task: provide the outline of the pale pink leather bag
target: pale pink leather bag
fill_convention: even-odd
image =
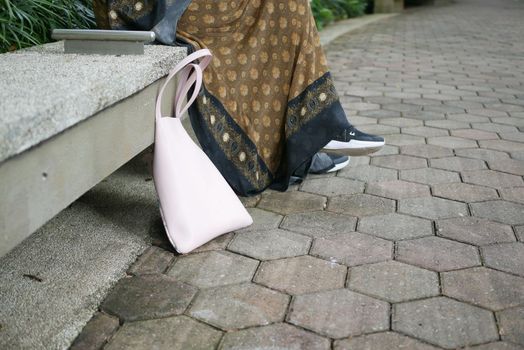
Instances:
[[[201,89],[203,71],[210,62],[212,57],[209,50],[203,49],[195,52],[183,60],[170,72],[157,97],[153,170],[154,183],[160,202],[160,211],[167,235],[171,243],[178,252],[187,253],[220,235],[251,225],[253,220],[229,185],[207,156],[192,140],[182,125],[180,118],[194,101]],[[161,100],[165,88],[172,78],[180,71],[174,104],[175,117],[161,117]],[[194,87],[192,95],[185,106],[180,108],[193,83]]]

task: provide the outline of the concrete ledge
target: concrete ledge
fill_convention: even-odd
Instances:
[[[4,157],[11,156],[0,165],[0,257],[6,253],[84,193],[154,142],[154,103],[161,79],[186,53],[186,49],[162,46],[148,46],[144,56],[105,56],[93,55],[85,56],[60,54],[61,43],[56,43],[17,54],[0,55],[0,72],[11,64],[6,85],[0,91],[3,97],[0,132],[3,141],[1,145]],[[166,113],[173,106],[169,99],[164,99],[164,109]],[[165,94],[173,94],[174,82]],[[24,63],[32,63],[29,69],[22,68]],[[63,67],[53,65],[63,63]]]
[[[186,48],[150,45],[146,46],[144,55],[129,55],[115,56],[63,54],[63,41],[0,55],[0,74],[2,78],[2,85],[0,89],[0,98],[2,102],[0,112],[0,163],[60,133],[66,129],[86,119],[107,107],[139,91],[167,74],[168,70],[186,54]]]
[[[320,33],[320,40],[323,46],[329,43],[338,37],[349,32],[359,29],[367,25],[372,23],[390,18],[399,14],[393,13],[391,14],[375,14],[354,18],[349,19],[337,22],[324,28]]]
[[[22,154],[7,161],[0,165],[0,244],[0,257],[7,252],[88,190],[154,142],[154,102],[160,84],[165,79],[161,79],[138,93],[102,111],[62,133]],[[166,89],[166,96],[174,95],[174,84],[170,84],[170,89]],[[169,99],[164,99],[166,114],[170,107]]]

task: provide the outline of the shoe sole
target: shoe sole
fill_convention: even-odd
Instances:
[[[327,171],[327,173],[329,173],[337,171],[345,167],[350,163],[350,159],[347,160],[341,163],[335,165],[334,167]]]
[[[334,153],[339,155],[352,156],[361,156],[368,155],[374,153],[378,151],[383,147],[381,146],[377,147],[368,148],[350,149],[322,149],[323,152],[327,152]]]
[[[362,141],[356,140],[352,140],[348,142],[332,141],[321,150],[324,152],[334,153],[336,154],[350,156],[361,156],[373,153],[378,151],[385,145],[385,141],[380,142]]]
[[[377,145],[377,143],[373,143],[373,145],[363,147],[349,148],[323,148],[321,152],[325,152],[334,153],[339,155],[352,156],[362,156],[374,153],[380,150],[384,145],[384,143]]]

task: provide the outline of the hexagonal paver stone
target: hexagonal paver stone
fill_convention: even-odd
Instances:
[[[517,238],[518,241],[524,242],[524,225],[520,226],[516,226],[515,229],[515,234]]]
[[[441,274],[443,294],[447,295],[451,297],[493,310],[499,310],[524,303],[524,279],[520,277],[514,276],[506,273],[483,267],[476,267],[463,270],[447,272]]]
[[[511,133],[519,131],[516,127],[507,125],[492,123],[472,123],[473,128],[476,129],[494,132],[501,133]]]
[[[358,156],[360,157],[355,157],[351,158],[350,162],[348,166],[351,167],[356,167],[365,166],[369,165],[370,161],[370,156]],[[329,174],[320,174],[316,176],[318,176],[323,177],[331,175],[331,173],[327,173]],[[315,174],[311,174],[307,176],[314,175]],[[385,145],[382,149],[384,149]]]
[[[524,151],[520,151],[518,152],[511,152],[510,154],[513,159],[517,160],[524,161]],[[523,129],[524,131],[524,128]]]
[[[456,218],[440,220],[436,221],[437,229],[437,235],[459,241],[476,245],[484,245],[505,242],[514,242],[515,240],[512,230],[510,226],[475,217],[464,217],[462,218]]]
[[[319,238],[314,241],[310,254],[318,256],[331,261],[341,263],[346,265],[353,266],[367,263],[371,263],[389,260],[392,258],[392,254],[393,246],[392,242],[368,235],[354,232],[354,233],[343,234],[331,236],[324,238]]]
[[[409,99],[416,99],[421,97],[422,96],[418,93],[396,92],[386,92],[383,94],[387,97],[392,97],[406,100]]]
[[[353,103],[348,103],[347,105],[350,110],[364,111],[365,110],[376,110],[380,109],[380,105],[378,104],[369,103],[365,102],[357,102]]]
[[[298,350],[306,349],[319,350],[327,350],[331,349],[330,340],[299,328],[285,323],[278,323],[271,325],[226,333],[220,347],[221,350],[237,350],[242,349],[246,350],[269,349],[275,349]]]
[[[179,281],[172,277],[160,274],[150,274],[120,279],[102,303],[102,309],[119,316],[122,320],[129,321],[140,320],[156,318],[182,314],[198,290],[194,287]]]
[[[397,260],[402,261],[428,269],[438,271],[444,271],[458,269],[480,265],[480,259],[476,248],[470,245],[461,243],[438,237],[425,237],[412,240],[402,241],[398,243],[397,256]]]
[[[359,231],[383,238],[393,240],[398,240],[414,238],[433,235],[433,230],[431,221],[415,217],[394,213],[389,214],[362,218],[359,223],[358,228]]]
[[[524,120],[520,118],[507,117],[503,118],[498,118],[494,121],[497,123],[501,124],[512,125],[518,127],[524,127]]]
[[[352,167],[347,167],[339,171],[337,176],[367,182],[385,181],[392,180],[397,180],[398,176],[397,171],[392,169],[386,169],[374,166],[362,165],[364,166]]]
[[[433,194],[434,196],[446,198],[458,201],[469,202],[475,202],[495,199],[499,198],[496,190],[492,188],[468,184],[462,183],[448,183],[446,184],[438,184],[433,186]]]
[[[501,335],[503,340],[513,342],[524,346],[524,307],[522,306],[516,308],[508,309],[497,313],[497,319],[498,319],[501,331]]]
[[[500,341],[496,342],[493,342],[481,345],[470,347],[468,347],[468,349],[475,350],[522,350],[522,347],[518,345],[511,343]]]
[[[358,126],[360,126],[372,124],[377,124],[377,120],[372,118],[359,116],[357,115],[352,115],[351,117],[351,121],[353,125]]]
[[[392,118],[382,119],[378,122],[381,124],[389,125],[394,126],[405,128],[412,127],[419,127],[423,126],[423,121],[419,120],[405,118],[401,117],[402,118]]]
[[[373,125],[362,125],[359,129],[364,132],[372,134],[381,135],[387,135],[396,134],[400,132],[400,128],[386,125],[371,124]]]
[[[511,188],[507,188],[501,189],[498,191],[500,192],[503,199],[510,201],[522,203],[524,204],[524,187],[515,187]]]
[[[428,121],[445,119],[445,114],[443,113],[432,111],[419,111],[415,113],[411,112],[404,113],[404,117],[411,119],[414,119]]]
[[[259,263],[258,261],[236,254],[225,251],[212,251],[179,257],[175,264],[167,273],[178,280],[183,281],[201,288],[205,288],[223,285],[239,283],[251,280]]]
[[[482,140],[484,141],[479,141],[479,143],[482,148],[486,148],[494,150],[503,151],[505,152],[522,151],[524,150],[524,145],[522,144],[523,143],[504,140]]]
[[[427,121],[425,125],[438,128],[448,129],[452,130],[453,129],[459,129],[468,128],[470,124],[462,122],[451,120],[437,120],[433,121]]]
[[[467,207],[464,203],[433,197],[422,197],[420,198],[413,198],[403,199],[399,201],[399,212],[431,219],[437,219],[444,218],[468,216],[468,211]]]
[[[482,247],[481,250],[485,265],[492,268],[519,275],[524,277],[524,244],[519,242],[509,243],[498,244]]]
[[[363,265],[351,268],[348,287],[353,290],[391,302],[398,302],[427,297],[439,295],[439,283],[437,273],[413,266],[395,261],[389,261],[380,263]]]
[[[500,159],[502,160],[490,161],[488,162],[490,169],[510,173],[521,176],[524,176],[524,162],[520,160],[508,159]]]
[[[259,208],[286,215],[287,214],[323,210],[326,203],[326,198],[320,196],[302,192],[295,191],[287,192],[270,192],[266,194],[263,194],[257,208]]]
[[[455,152],[457,156],[461,156],[462,157],[479,159],[487,161],[491,160],[504,159],[509,159],[509,155],[507,153],[496,151],[484,149],[457,149]]]
[[[421,126],[417,127],[412,127],[402,128],[402,133],[404,134],[408,134],[421,136],[428,137],[445,136],[449,136],[449,132],[447,130],[443,129],[428,127]]]
[[[144,252],[130,268],[128,272],[134,275],[157,273],[163,273],[166,269],[172,262],[175,258],[174,254],[170,252],[155,246],[151,246]]]
[[[341,213],[346,213],[357,217],[371,215],[379,215],[394,212],[396,207],[394,200],[374,196],[365,194],[359,194],[361,195],[339,196],[330,199],[328,206],[328,210]]]
[[[481,170],[477,171],[466,171],[462,172],[462,175],[464,182],[497,188],[512,187],[524,186],[524,182],[520,176],[513,175],[491,170]]]
[[[201,246],[193,250],[191,253],[206,252],[206,251],[219,250],[224,250],[227,246],[233,237],[234,234],[235,233],[231,232],[226,234],[221,235]]]
[[[189,309],[189,315],[224,330],[240,329],[254,326],[265,325],[283,320],[286,312],[290,297],[286,295],[252,283],[246,283],[237,285],[217,287],[201,291]]]
[[[496,133],[486,131],[471,129],[460,129],[458,130],[452,130],[451,132],[452,136],[476,140],[481,140],[498,139],[498,137]]]
[[[472,215],[489,219],[503,223],[514,225],[524,224],[524,205],[516,203],[504,201],[486,201],[488,202],[476,203],[471,204]]]
[[[390,155],[399,154],[399,148],[395,146],[389,145],[384,145],[380,150],[375,153],[369,155],[368,157],[372,157]]]
[[[119,319],[101,312],[97,312],[82,329],[81,333],[77,336],[69,349],[71,350],[94,349],[101,349],[106,342],[116,331],[119,327]]]
[[[400,103],[384,103],[383,108],[387,110],[403,112],[407,113],[408,112],[413,112],[415,113],[422,110],[422,106]]]
[[[366,193],[378,196],[394,199],[411,198],[418,197],[431,196],[430,191],[428,186],[420,184],[398,180],[389,181],[369,183],[366,189]]]
[[[254,282],[294,295],[315,292],[343,287],[347,271],[346,267],[338,264],[309,256],[300,256],[302,257],[291,258],[272,261],[262,263],[254,279]]]
[[[391,155],[387,156],[374,157],[371,161],[371,164],[374,165],[387,168],[400,169],[410,169],[423,168],[427,167],[427,162],[425,159],[414,157],[402,155]]]
[[[392,328],[400,332],[445,348],[453,348],[484,343],[498,339],[497,329],[492,312],[444,297],[435,297],[433,298],[420,300],[397,304],[393,306]]]
[[[311,238],[304,235],[284,230],[275,229],[277,230],[262,231],[242,233],[237,234],[228,246],[228,250],[252,257],[261,260],[268,260],[307,254],[311,242]]]
[[[412,135],[404,134],[396,134],[392,135],[388,135],[387,139],[387,143],[391,145],[397,146],[418,145],[422,145],[426,143],[424,137]]]
[[[287,215],[281,225],[281,228],[300,233],[313,237],[325,237],[335,234],[353,232],[356,226],[357,218],[346,214],[333,213],[328,211],[318,211],[314,212],[294,214]]]
[[[515,132],[511,133],[501,133],[500,136],[503,139],[520,142],[524,142],[524,133],[522,132]]]
[[[294,300],[292,304],[290,313],[288,316],[288,322],[313,331],[319,334],[328,336],[332,338],[340,338],[389,329],[389,304],[385,302],[345,289],[337,289],[339,290],[328,291],[298,296]]]
[[[482,108],[478,108],[480,109],[469,109],[468,112],[478,115],[490,117],[504,117],[508,114],[503,111],[500,111]]]
[[[431,159],[430,162],[430,166],[434,168],[438,168],[446,170],[457,171],[480,170],[488,168],[483,160],[460,157],[445,157],[447,158]]]
[[[282,220],[283,216],[275,213],[257,208],[249,208],[247,209],[253,220],[253,224],[243,229],[235,231],[238,232],[248,232],[264,230],[277,229]]]
[[[455,182],[461,182],[459,175],[456,173],[438,169],[428,168],[423,169],[405,170],[400,172],[400,179],[403,180],[426,184],[450,183]]]
[[[468,123],[477,122],[477,123],[490,122],[489,118],[481,116],[477,116],[470,114],[452,114],[448,116],[448,119],[451,120],[459,121]],[[457,131],[462,130],[471,130],[469,129],[457,129]],[[467,127],[465,128],[469,127],[469,123]]]
[[[428,144],[436,145],[438,146],[450,148],[474,148],[478,147],[477,142],[474,140],[467,139],[451,136],[444,136],[440,137],[428,137]]]
[[[453,155],[453,151],[447,148],[433,145],[423,144],[425,145],[420,145],[404,146],[400,148],[400,153],[403,154],[421,157],[428,158],[438,158],[445,157]]]
[[[344,195],[351,194],[362,193],[364,189],[364,184],[363,182],[351,180],[346,178],[338,177],[332,178],[326,178],[310,180],[306,180],[300,188],[301,191],[313,193],[328,196]]]
[[[359,336],[341,340],[336,340],[334,343],[334,350],[361,350],[384,349],[402,349],[425,350],[437,350],[437,348],[401,334],[389,331],[382,332]]]
[[[104,348],[110,350],[135,350],[148,349],[169,350],[174,349],[178,350],[191,349],[211,349],[215,348],[220,340],[222,333],[210,327],[185,316],[170,317],[152,320],[125,323]]]
[[[393,118],[400,117],[400,112],[396,111],[385,110],[381,109],[376,109],[378,110],[360,111],[358,115],[371,117],[373,118],[380,119]],[[383,99],[385,97],[376,97],[379,99]],[[377,101],[380,101],[376,99],[377,103],[382,103]],[[367,99],[370,100],[374,100],[371,98]]]

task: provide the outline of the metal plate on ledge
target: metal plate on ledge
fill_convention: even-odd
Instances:
[[[144,44],[155,40],[155,33],[148,31],[128,31],[106,30],[89,30],[67,29],[55,29],[52,33],[52,38],[56,40],[64,40],[64,53],[89,54],[123,55],[144,54]]]

